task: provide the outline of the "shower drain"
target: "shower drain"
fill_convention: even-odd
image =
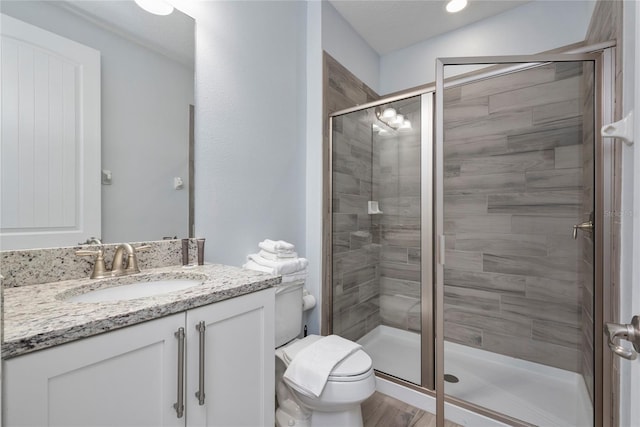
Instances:
[[[450,374],[445,374],[444,377],[444,381],[452,383],[457,383],[459,382],[459,378],[454,375]]]

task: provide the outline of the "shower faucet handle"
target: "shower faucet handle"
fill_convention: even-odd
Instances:
[[[637,357],[637,353],[640,352],[640,316],[633,316],[631,323],[629,324],[605,323],[604,331],[608,338],[608,346],[613,352],[623,358],[630,360],[635,360]],[[614,340],[618,338],[627,340],[633,345],[633,349],[628,349],[618,344],[616,344]]]
[[[578,229],[589,232],[593,232],[592,231],[594,227],[592,220],[578,224],[573,225],[573,233],[572,235],[573,239],[577,239],[577,233]]]

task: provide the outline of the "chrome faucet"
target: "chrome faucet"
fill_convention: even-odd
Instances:
[[[134,274],[140,272],[137,257],[137,251],[143,251],[149,249],[151,246],[145,245],[135,248],[131,245],[127,243],[123,243],[118,246],[114,255],[111,271],[107,270],[105,264],[102,246],[97,250],[79,250],[74,253],[79,256],[91,256],[96,255],[96,260],[93,271],[90,278],[94,279],[112,277]],[[126,253],[126,259],[124,258]]]

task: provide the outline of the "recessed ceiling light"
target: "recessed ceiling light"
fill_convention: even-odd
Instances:
[[[175,8],[165,0],[135,0],[136,4],[143,9],[148,12],[157,15],[168,15],[172,13]]]
[[[447,3],[446,8],[446,10],[450,13],[454,13],[458,12],[462,10],[466,7],[468,3],[467,0],[451,0]]]

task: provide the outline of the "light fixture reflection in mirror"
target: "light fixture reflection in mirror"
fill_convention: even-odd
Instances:
[[[174,7],[170,4],[163,0],[135,0],[135,2],[139,7],[148,12],[156,15],[165,16],[170,14],[174,11]]]

